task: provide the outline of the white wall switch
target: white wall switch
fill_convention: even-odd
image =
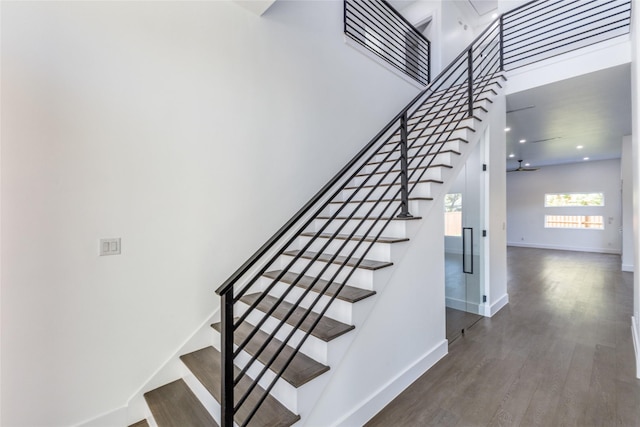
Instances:
[[[111,255],[117,255],[121,254],[121,238],[109,238],[107,239],[100,239],[100,256]]]

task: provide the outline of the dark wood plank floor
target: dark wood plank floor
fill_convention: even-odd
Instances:
[[[620,272],[620,257],[615,255],[553,251],[513,247],[508,250],[510,304],[493,317],[480,320],[460,338],[450,345],[448,355],[420,378],[370,421],[367,426],[622,426],[640,426],[640,381],[635,376],[634,352],[630,329],[633,302],[632,274]]]
[[[450,344],[451,343],[462,335],[462,330],[467,330],[480,320],[483,316],[447,307],[446,308],[446,338]]]

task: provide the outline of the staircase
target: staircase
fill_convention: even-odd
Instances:
[[[308,203],[216,291],[222,297],[220,321],[210,325],[211,345],[182,355],[180,360],[187,372],[183,377],[143,394],[149,410],[147,418],[134,426],[206,426],[219,425],[281,426],[302,425],[374,307],[376,298],[387,287],[404,251],[423,220],[442,198],[444,191],[485,129],[493,100],[501,94],[504,80],[504,16],[492,24],[417,97],[402,111]],[[510,13],[514,16],[532,13],[530,3]]]

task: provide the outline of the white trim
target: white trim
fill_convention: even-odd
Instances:
[[[150,413],[143,395],[146,392],[175,380],[184,377],[183,373],[188,371],[181,361],[180,356],[187,353],[212,345],[214,334],[211,324],[219,321],[219,306],[215,311],[202,322],[199,326],[175,351],[144,383],[127,401],[126,410],[126,425],[134,423],[144,418],[148,418]]]
[[[507,242],[507,246],[520,247],[535,248],[542,249],[561,250],[583,252],[603,253],[620,255],[620,250],[604,248],[597,248],[579,247],[560,245],[548,245],[532,243],[512,242]]]
[[[347,35],[344,35],[344,41],[347,46],[349,46],[367,57],[376,63],[394,74],[406,82],[410,84],[421,91],[427,87],[423,86],[400,70],[379,57]]]
[[[634,265],[632,264],[622,264],[621,267],[621,271],[626,272],[634,272]]]
[[[635,356],[636,364],[636,377],[640,380],[640,336],[638,335],[638,331],[637,324],[634,317],[632,315],[631,320],[631,331],[633,340]]]
[[[494,315],[498,312],[509,303],[509,296],[507,292],[503,296],[498,299],[492,304],[486,308],[488,312],[485,316],[490,317]]]
[[[103,427],[122,426],[131,424],[126,421],[127,412],[127,408],[128,407],[124,406],[119,408],[103,413],[89,420],[76,424],[76,427]],[[139,421],[143,418],[141,418],[137,421]]]
[[[402,372],[373,393],[363,401],[353,410],[339,419],[333,426],[348,426],[363,425],[369,420],[423,374],[433,366],[448,353],[448,341],[445,339],[409,366]]]
[[[448,297],[446,297],[446,307],[458,310],[480,315],[484,315],[484,310],[481,309],[481,304],[477,303],[470,303],[466,301]]]

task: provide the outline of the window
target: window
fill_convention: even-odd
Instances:
[[[462,193],[451,193],[445,195],[445,236],[451,236],[458,237],[462,235]]]
[[[594,193],[567,193],[545,194],[545,207],[568,207],[591,206],[604,206],[604,194],[600,192]]]
[[[597,216],[591,215],[587,216],[573,215],[545,215],[545,228],[556,228],[579,229],[589,229],[602,230],[604,229],[603,216]]]

